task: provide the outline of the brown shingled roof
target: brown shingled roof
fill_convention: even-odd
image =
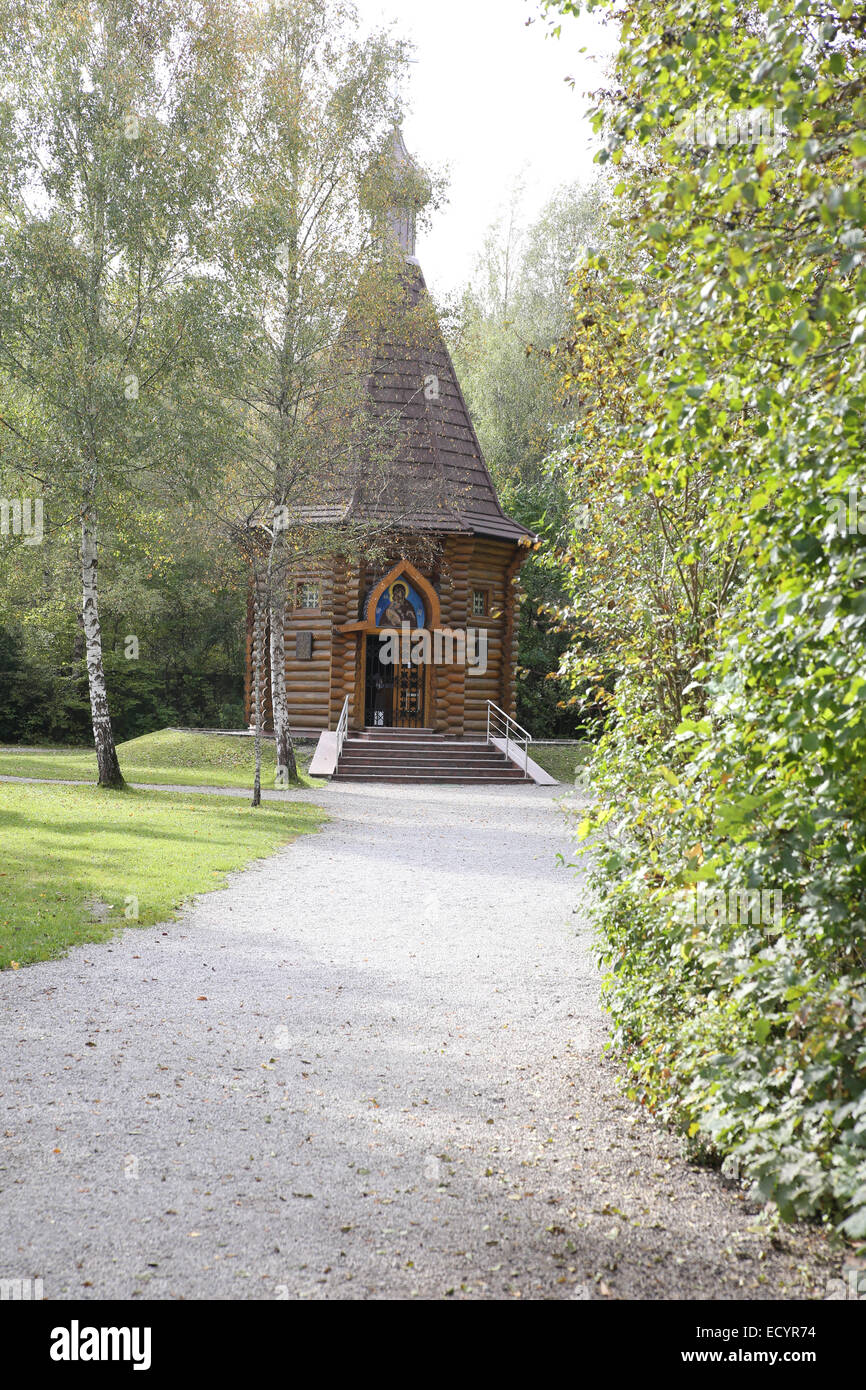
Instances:
[[[368,383],[372,416],[388,430],[397,432],[399,441],[394,453],[389,486],[381,487],[374,503],[362,484],[349,510],[352,516],[383,515],[390,509],[389,493],[393,493],[394,509],[411,516],[413,526],[422,531],[461,533],[518,541],[534,538],[529,530],[506,515],[500,505],[447,348],[444,342],[420,266],[410,257],[405,270],[405,310],[394,314],[391,327],[376,348]]]

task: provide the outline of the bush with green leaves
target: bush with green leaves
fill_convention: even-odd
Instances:
[[[595,853],[605,991],[632,1095],[683,1127],[698,1146],[730,1157],[785,1217],[827,1215],[851,1237],[866,1238],[866,973],[863,966],[866,908],[866,464],[863,459],[866,412],[866,15],[849,0],[736,4],[733,0],[629,1],[615,7],[622,29],[613,83],[595,112],[602,160],[620,167],[621,220],[633,254],[626,272],[592,253],[575,282],[575,325],[567,367],[580,403],[571,456],[575,490],[606,499],[595,535],[574,534],[571,609],[574,624],[592,613],[613,576],[596,638],[598,661],[612,691],[610,721],[595,758],[597,805],[578,831]],[[755,921],[743,896],[751,889],[769,895],[771,919]],[[628,535],[641,540],[617,547],[612,515],[618,505]],[[577,0],[551,0],[550,9],[576,14]],[[606,321],[586,309],[589,298],[610,310]],[[570,670],[576,682],[585,675],[580,648]],[[691,915],[684,910],[699,887],[702,906]],[[608,551],[586,564],[589,544]]]

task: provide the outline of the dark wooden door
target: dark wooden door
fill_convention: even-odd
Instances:
[[[424,665],[384,663],[380,658],[381,645],[372,633],[366,641],[365,712],[365,726],[372,727],[418,728],[424,726],[426,673]]]

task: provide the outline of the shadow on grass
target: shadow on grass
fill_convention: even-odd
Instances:
[[[189,898],[222,886],[226,875],[279,850],[296,836],[317,829],[326,815],[310,803],[271,803],[256,814],[240,799],[192,798],[186,794],[41,785],[0,784],[0,822],[3,826],[4,862],[0,876],[0,968],[63,956],[71,945],[107,940],[116,930],[168,920]],[[96,897],[114,909],[102,924],[87,917],[86,899]],[[133,901],[136,915],[128,916],[124,908]]]

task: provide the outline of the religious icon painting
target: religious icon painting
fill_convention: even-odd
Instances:
[[[380,597],[376,610],[376,625],[380,628],[391,628],[400,629],[405,622],[413,629],[425,627],[425,609],[423,601],[413,586],[406,579],[400,578],[392,583]]]

